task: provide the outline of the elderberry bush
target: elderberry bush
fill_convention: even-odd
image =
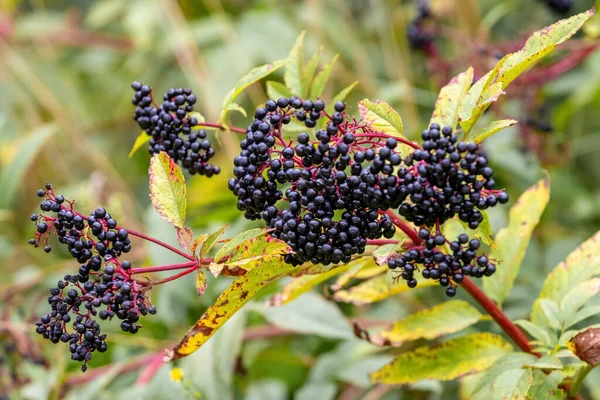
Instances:
[[[402,162],[399,155],[391,153],[398,143],[390,137],[378,154],[371,149],[355,152],[360,135],[355,134],[358,124],[347,123],[343,103],[335,103],[335,109],[324,129],[318,129],[313,137],[307,133],[301,133],[293,140],[286,142],[281,129],[293,117],[303,121],[307,127],[313,127],[324,114],[325,105],[321,100],[311,101],[293,97],[267,101],[265,107],[256,110],[253,121],[247,129],[246,138],[240,142],[241,153],[234,161],[234,177],[229,182],[229,188],[238,198],[237,206],[248,220],[265,219],[267,227],[274,229],[271,235],[288,243],[295,253],[285,257],[286,262],[297,265],[307,261],[326,264],[350,261],[353,255],[363,253],[368,239],[394,236],[395,228],[388,217],[380,215],[378,207],[385,209],[401,204],[395,200],[398,180],[393,176],[394,168]]]
[[[465,276],[480,278],[484,276],[491,276],[496,270],[496,266],[484,255],[477,256],[476,251],[480,248],[481,242],[477,239],[469,239],[468,234],[461,234],[456,241],[450,242],[441,234],[431,235],[427,229],[421,229],[418,236],[424,241],[424,245],[415,247],[402,254],[398,254],[388,259],[388,267],[394,271],[401,271],[399,276],[406,281],[408,286],[412,288],[417,286],[416,272],[421,272],[422,278],[437,280],[442,287],[446,287],[446,296],[453,297],[456,293],[456,286],[462,282]],[[452,254],[444,254],[442,247],[448,244]]]
[[[136,81],[131,86],[135,92],[132,102],[136,107],[134,114],[134,119],[143,130],[151,137],[148,149],[150,154],[165,152],[174,160],[178,162],[192,174],[205,175],[209,177],[220,173],[220,168],[209,163],[210,159],[215,155],[215,151],[207,137],[206,130],[193,130],[198,124],[198,120],[189,114],[194,111],[194,105],[197,101],[196,97],[189,88],[179,88],[169,89],[164,95],[162,104],[158,107],[154,101],[151,88]]]
[[[73,208],[73,203],[54,193],[52,185],[48,183],[45,190],[41,189],[36,193],[43,199],[40,205],[41,213],[32,215],[30,219],[36,223],[36,237],[28,242],[38,248],[42,243],[46,252],[52,251],[47,241],[52,233],[57,235],[59,243],[66,245],[70,253],[80,265],[76,273],[65,275],[50,291],[48,302],[51,309],[50,313],[44,315],[36,323],[36,332],[54,343],[68,343],[72,361],[82,361],[81,371],[85,371],[94,351],[103,352],[107,350],[106,335],[102,333],[97,319],[104,320],[116,318],[122,321],[120,326],[123,331],[135,334],[141,327],[139,323],[140,316],[156,313],[156,308],[150,303],[143,286],[130,276],[131,262],[118,259],[122,254],[131,251],[131,246],[128,230],[118,227],[117,223],[104,208],[98,208],[87,218],[77,213]]]

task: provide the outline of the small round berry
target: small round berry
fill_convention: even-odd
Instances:
[[[456,290],[455,288],[450,286],[446,288],[446,295],[449,297],[454,297],[456,294]]]
[[[336,102],[334,106],[335,111],[340,112],[344,111],[345,107],[345,103],[343,102]]]
[[[39,189],[37,192],[37,196],[40,197],[44,197],[46,193],[43,189]]]

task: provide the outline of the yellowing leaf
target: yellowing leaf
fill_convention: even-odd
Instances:
[[[339,54],[336,54],[330,63],[325,65],[322,70],[318,73],[313,82],[310,91],[310,98],[313,99],[319,98],[322,94],[328,81],[333,68],[339,57]]]
[[[228,105],[225,110],[228,111],[236,111],[240,113],[245,117],[247,117],[247,115],[246,110],[236,103],[232,103]]]
[[[282,67],[286,62],[286,60],[280,60],[254,68],[245,75],[238,81],[233,89],[229,92],[224,101],[222,107],[223,108],[219,120],[227,129],[227,120],[230,104],[234,103],[235,99],[248,87],[254,83],[264,78]]]
[[[451,300],[436,306],[430,309],[423,310],[410,315],[402,320],[395,323],[392,327],[381,332],[380,335],[385,341],[397,345],[405,342],[423,338],[431,340],[447,334],[454,333],[474,324],[480,320],[481,316],[479,311],[465,301],[459,300]]]
[[[466,137],[465,141],[470,142],[480,143],[487,138],[500,131],[516,124],[518,121],[510,119],[493,121],[490,125],[484,128],[480,129],[473,133],[471,133]]]
[[[231,255],[237,248],[245,242],[249,240],[257,237],[262,236],[267,234],[268,230],[263,228],[258,228],[245,231],[236,236],[224,244],[219,250],[215,256],[215,263],[220,261],[227,256]]]
[[[448,126],[455,130],[459,117],[459,110],[463,99],[471,86],[473,79],[474,71],[471,66],[467,71],[461,73],[455,77],[445,86],[440,91],[430,123],[438,123],[441,127]]]
[[[438,346],[430,347],[420,347],[412,351],[400,354],[394,361],[371,375],[372,383],[397,384],[414,383],[425,379],[450,380],[469,374],[475,373],[485,370],[493,365],[495,361],[504,355],[513,351],[512,346],[500,336],[489,333],[478,333],[446,341]]]
[[[305,32],[303,31],[296,40],[295,44],[293,46],[287,59],[287,64],[284,73],[284,80],[287,87],[294,94],[298,96],[302,96],[302,75],[304,63],[303,61],[304,55],[304,42]]]
[[[280,306],[286,304],[312,289],[315,286],[347,270],[348,270],[348,265],[343,265],[322,273],[314,275],[304,275],[297,278],[293,278],[289,283],[284,286],[281,292],[271,297],[268,303],[271,306]]]
[[[190,252],[192,243],[193,233],[191,229],[187,227],[181,228],[177,227],[176,229],[176,233],[178,241],[182,249],[183,249],[187,252]]]
[[[403,281],[396,284],[390,282],[388,276],[384,274],[365,281],[347,290],[340,290],[333,295],[334,300],[358,305],[372,303],[380,301],[392,296],[411,290]],[[419,282],[417,288],[422,287],[426,287],[438,284],[432,280],[428,280],[423,282]]]
[[[151,136],[149,135],[144,131],[142,131],[138,136],[136,139],[134,144],[128,156],[130,158],[132,158],[136,151],[140,149],[143,146],[150,140]]]
[[[486,294],[497,303],[501,304],[511,290],[519,270],[533,231],[537,224],[550,198],[550,185],[549,178],[544,178],[524,192],[511,208],[509,215],[509,225],[501,230],[496,236],[495,241],[496,248],[492,249],[489,258],[498,262],[497,269],[495,274],[483,280],[483,287]]]
[[[505,94],[502,83],[500,82],[496,82],[488,87],[484,88],[475,106],[471,111],[468,119],[463,119],[461,115],[460,124],[465,131],[465,134],[468,134],[483,112],[503,94]]]
[[[280,256],[291,253],[293,252],[290,246],[285,242],[265,234],[247,239],[236,246],[226,262],[227,265],[232,266],[232,265],[241,266],[245,269],[244,265],[249,263],[249,261],[256,260],[265,259],[269,257]],[[227,243],[226,246],[230,246],[236,243],[238,239],[233,239],[232,241]]]
[[[195,282],[198,295],[202,295],[206,292],[207,284],[206,277],[204,273],[201,269],[198,269],[196,277],[196,282]]]
[[[353,279],[368,279],[382,274],[388,270],[386,265],[379,266],[373,257],[361,257],[347,264],[348,269],[338,277],[335,283],[331,286],[331,290],[338,291],[344,287]]]
[[[403,125],[402,120],[398,113],[387,103],[380,101],[373,103],[366,98],[358,103],[359,112],[362,118],[366,122],[375,130],[396,137],[404,138],[403,131]]]
[[[285,263],[281,259],[272,258],[265,262],[258,261],[255,268],[250,269],[248,273],[234,281],[215,301],[188,332],[179,344],[171,351],[167,352],[166,361],[178,359],[191,354],[202,346],[217,330],[262,289],[271,283],[279,279],[295,268]]]
[[[178,228],[183,228],[185,223],[186,215],[186,188],[184,176],[180,168],[164,151],[153,156],[150,162],[149,172],[150,184],[150,194],[151,200],[155,209],[165,221]]]
[[[229,224],[225,225],[216,231],[210,234],[203,234],[198,237],[193,243],[191,247],[193,254],[196,254],[198,247],[200,247],[200,251],[197,257],[200,260],[204,259],[209,252],[215,245],[229,226]]]

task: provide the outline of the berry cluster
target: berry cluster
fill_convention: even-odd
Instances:
[[[423,278],[437,280],[442,287],[446,287],[446,296],[453,297],[456,293],[456,285],[461,283],[465,276],[469,276],[479,278],[483,276],[491,276],[496,270],[495,265],[484,255],[477,256],[476,251],[480,246],[480,241],[476,239],[469,240],[468,234],[459,234],[458,241],[449,242],[442,234],[431,235],[427,229],[421,229],[418,236],[424,241],[424,245],[414,247],[404,253],[391,257],[388,261],[388,267],[392,270],[401,270],[400,277],[407,281],[407,285],[412,288],[417,286],[416,272],[420,271]],[[452,254],[446,254],[437,248],[449,244]]]
[[[432,19],[432,15],[428,5],[424,2],[420,2],[418,9],[418,16],[407,25],[407,38],[411,48],[418,50],[425,50],[430,47],[434,40],[434,36],[429,26]]]
[[[563,14],[567,14],[573,6],[574,0],[543,0],[549,8],[558,13]]]
[[[416,225],[431,225],[444,223],[447,219],[457,216],[472,229],[476,229],[483,218],[480,211],[494,206],[498,203],[505,204],[508,200],[508,194],[497,189],[493,177],[493,171],[488,165],[488,160],[477,144],[473,143],[458,142],[457,138],[448,125],[441,130],[439,125],[434,123],[430,128],[422,133],[423,149],[414,151],[404,162],[409,168],[399,170],[398,176],[404,182],[403,191],[411,201],[403,203],[399,210],[400,215]]]
[[[84,362],[81,370],[85,371],[94,351],[104,352],[107,348],[106,335],[101,333],[100,327],[95,317],[105,320],[117,317],[121,321],[121,329],[126,332],[135,333],[142,327],[138,323],[140,316],[156,313],[156,308],[151,305],[143,287],[130,276],[131,265],[130,261],[119,261],[119,256],[130,251],[131,247],[128,231],[118,227],[116,222],[104,208],[97,208],[87,219],[73,210],[73,203],[54,193],[51,184],[46,184],[46,190],[40,189],[37,195],[44,198],[39,206],[43,213],[31,215],[31,220],[36,223],[37,236],[28,242],[37,247],[43,242],[47,253],[51,250],[48,240],[51,233],[56,233],[61,244],[66,244],[71,255],[81,264],[76,274],[68,274],[51,289],[48,301],[51,307],[51,312],[42,316],[36,323],[36,332],[55,343],[61,342],[68,343],[72,360]],[[54,216],[46,214],[53,211]]]
[[[170,89],[163,95],[163,102],[159,107],[155,104],[150,87],[134,81],[131,85],[135,92],[132,102],[136,107],[134,114],[134,119],[138,124],[151,138],[149,142],[149,154],[156,154],[165,151],[173,160],[177,161],[192,174],[205,175],[209,177],[220,173],[220,168],[209,163],[210,159],[216,154],[204,130],[194,130],[193,128],[198,125],[198,120],[190,114],[197,99],[189,88],[182,88]]]
[[[246,138],[240,144],[242,151],[234,161],[234,177],[229,182],[229,188],[238,198],[238,207],[248,219],[265,219],[268,228],[274,228],[273,236],[287,242],[296,253],[286,257],[286,261],[294,265],[308,261],[327,264],[349,261],[352,255],[364,252],[367,239],[394,236],[395,228],[387,216],[380,216],[377,207],[388,208],[395,205],[396,178],[392,176],[395,168],[402,161],[399,155],[391,153],[398,143],[390,137],[378,154],[371,147],[355,152],[363,144],[356,133],[359,123],[346,123],[343,103],[334,104],[335,111],[329,118],[326,128],[317,130],[314,141],[307,133],[300,133],[296,139],[297,143],[286,142],[281,131],[282,125],[289,123],[291,115],[303,121],[307,127],[314,127],[316,121],[324,115],[325,104],[321,101],[300,100],[294,97],[289,99],[281,98],[276,102],[271,100],[255,112],[254,120],[247,130]],[[279,185],[290,184],[284,194]],[[287,206],[277,204],[280,199],[286,200]],[[336,211],[343,212],[336,219]]]

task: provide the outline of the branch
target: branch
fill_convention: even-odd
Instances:
[[[213,128],[221,130],[229,130],[233,132],[245,134],[247,130],[239,127],[231,127],[231,125],[228,129],[221,124],[215,123],[200,122],[195,126],[202,127]]]
[[[159,240],[141,233],[127,229],[126,230],[129,234],[141,238],[159,245],[185,258],[191,261],[195,261],[195,257],[189,254],[185,253],[178,249],[170,245]]]

